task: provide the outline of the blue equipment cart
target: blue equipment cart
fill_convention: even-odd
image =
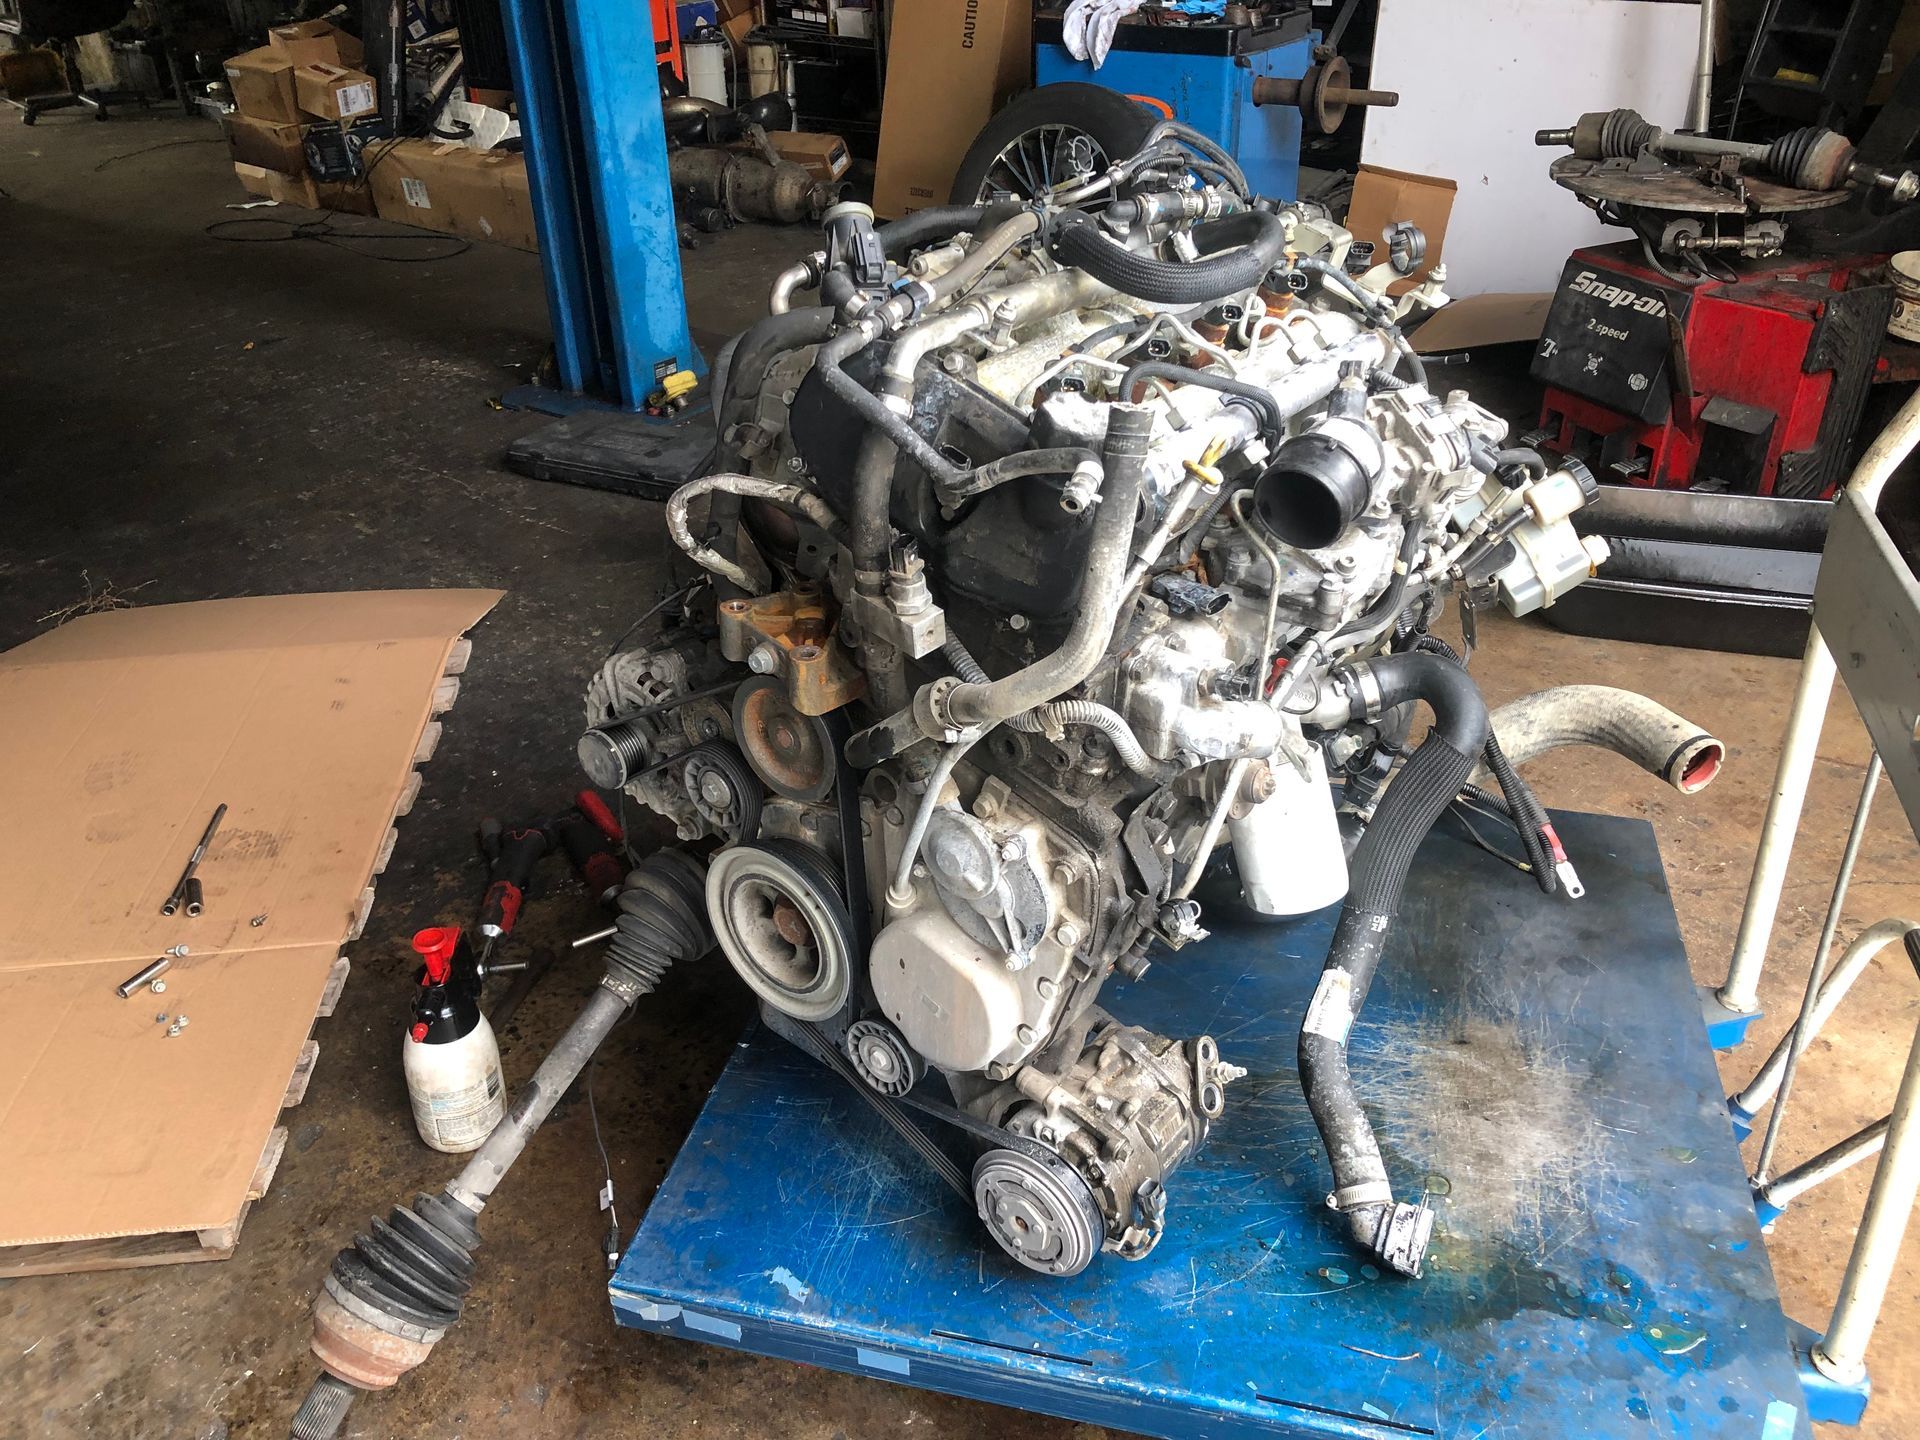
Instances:
[[[1810,1437],[1789,1323],[1783,1318],[1650,827],[1637,820],[1569,814],[1556,820],[1589,888],[1584,901],[1549,899],[1445,825],[1424,846],[1394,942],[1352,1043],[1354,1070],[1375,1118],[1398,1193],[1426,1191],[1439,1217],[1425,1279],[1405,1281],[1361,1263],[1323,1202],[1329,1173],[1294,1073],[1296,1033],[1338,911],[1279,926],[1235,923],[1103,996],[1114,1013],[1177,1036],[1213,1033],[1226,1060],[1248,1066],[1205,1150],[1171,1180],[1166,1238],[1138,1264],[1104,1257],[1073,1280],[1042,1279],[1002,1256],[972,1214],[840,1080],[759,1026],[738,1047],[610,1284],[617,1317],[625,1325],[1161,1436],[1514,1437]]]

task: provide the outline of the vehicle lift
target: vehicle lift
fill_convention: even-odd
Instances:
[[[662,499],[700,464],[714,443],[709,409],[701,403],[662,418],[645,415],[651,397],[677,377],[705,378],[706,368],[687,319],[657,64],[656,23],[648,13],[664,9],[671,27],[671,5],[612,5],[593,0],[502,0],[507,43],[518,103],[553,339],[554,386],[520,386],[506,395],[507,405],[559,415],[556,423],[523,437],[508,450],[507,463],[522,473]]]
[[[1360,1440],[1565,1433],[1571,1414],[1589,1436],[1810,1437],[1812,1419],[1859,1419],[1865,1376],[1838,1385],[1808,1362],[1820,1337],[1782,1316],[1752,1195],[1733,1139],[1651,828],[1642,821],[1570,815],[1559,826],[1588,869],[1586,902],[1553,901],[1484,859],[1461,831],[1437,830],[1411,889],[1406,935],[1354,1040],[1355,1065],[1394,1068],[1380,1124],[1430,1171],[1395,1175],[1441,1210],[1441,1239],[1424,1280],[1381,1276],[1350,1253],[1315,1192],[1324,1160],[1293,1072],[1292,1043],[1334,912],[1276,926],[1234,922],[1115,998],[1115,1010],[1150,1004],[1160,1024],[1215,1030],[1253,1070],[1244,1096],[1180,1180],[1179,1211],[1159,1252],[1136,1264],[1105,1260],[1069,1282],[1030,1274],[1002,1255],[840,1080],[756,1026],[734,1055],[611,1280],[621,1324],[1157,1435],[1337,1436]],[[503,0],[555,341],[557,389],[514,397],[576,425],[509,457],[529,473],[598,466],[624,471],[630,492],[658,495],[689,473],[713,438],[699,411],[664,424],[637,414],[666,375],[704,370],[687,323],[648,12],[593,0]],[[1516,1153],[1510,1126],[1548,1130],[1540,1155]]]

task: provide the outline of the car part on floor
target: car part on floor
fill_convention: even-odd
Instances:
[[[1446,300],[1435,273],[1393,298],[1386,286],[1418,267],[1424,243],[1402,234],[1389,262],[1349,275],[1354,239],[1317,207],[1256,198],[1232,157],[1205,136],[1165,120],[1107,165],[1070,146],[1042,204],[951,206],[876,229],[865,206],[829,210],[824,247],[779,277],[765,319],[735,342],[715,392],[720,441],[714,469],[668,502],[668,531],[713,584],[611,656],[588,688],[590,773],[670,820],[684,839],[720,841],[706,892],[718,944],[778,1030],[845,1078],[979,1211],[990,1235],[1021,1263],[1047,1274],[1074,1274],[1102,1251],[1137,1259],[1164,1235],[1173,1173],[1201,1147],[1239,1073],[1207,1035],[1181,1040],[1115,1021],[1097,1002],[1109,977],[1143,975],[1153,946],[1179,949],[1205,937],[1195,886],[1223,836],[1239,858],[1243,900],[1272,915],[1304,914],[1348,895],[1347,917],[1301,1041],[1303,1079],[1336,1171],[1335,1198],[1362,1248],[1398,1272],[1419,1275],[1432,1217],[1388,1188],[1344,1053],[1418,843],[1490,748],[1487,710],[1457,657],[1426,634],[1453,589],[1525,614],[1553,604],[1606,556],[1568,522],[1595,492],[1589,475],[1506,445],[1506,425],[1460,392],[1434,396],[1403,331]],[[743,757],[762,794],[753,836],[704,809],[681,777],[713,745]],[[1614,728],[1563,725],[1540,744],[1596,739],[1647,757],[1647,716],[1628,699]],[[970,1178],[922,1132],[929,1120],[988,1154]],[[1423,702],[1437,724],[1398,775],[1414,706]],[[1545,819],[1510,792],[1525,837]],[[1543,888],[1556,861],[1528,839]]]
[[[497,1125],[441,1195],[421,1195],[412,1207],[397,1207],[335,1258],[315,1303],[313,1349],[324,1368],[292,1422],[292,1440],[328,1440],[337,1434],[357,1390],[389,1388],[424,1359],[458,1316],[472,1280],[480,1212],[527,1144],[612,1029],[640,998],[654,990],[670,965],[699,958],[713,944],[705,913],[703,867],[682,851],[660,851],[629,875],[600,985]]]

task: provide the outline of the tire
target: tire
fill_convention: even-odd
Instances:
[[[1075,132],[1088,136],[1102,154],[1101,165],[1136,153],[1159,115],[1118,92],[1083,82],[1065,82],[1031,89],[1008,104],[985,125],[958,167],[951,191],[952,204],[977,204],[997,159],[1023,137],[1051,130],[1045,141],[1049,146]],[[1030,160],[1040,159],[1037,147]]]

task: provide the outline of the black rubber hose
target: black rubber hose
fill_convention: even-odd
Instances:
[[[1543,456],[1536,450],[1530,447],[1512,447],[1495,451],[1494,458],[1498,466],[1518,465],[1537,478],[1543,478],[1548,472],[1548,466]]]
[[[1070,474],[1081,465],[1100,465],[1100,457],[1089,448],[1066,446],[1018,451],[976,467],[963,492],[948,492],[954,498],[966,498],[985,493],[1012,479],[1043,475]]]
[[[1016,202],[1001,201],[990,204],[935,206],[916,211],[902,219],[877,227],[875,232],[887,257],[897,260],[912,252],[964,232],[978,233],[1010,217],[1024,207]]]
[[[958,233],[978,229],[989,209],[984,205],[948,205],[924,208],[896,221],[877,227],[874,233],[880,239],[885,255],[896,260],[916,249]]]
[[[1387,588],[1376,602],[1358,617],[1336,632],[1329,643],[1333,644],[1376,627],[1397,611],[1402,604],[1411,578],[1411,567],[1422,537],[1421,528],[1410,520],[1405,526],[1395,568]]]
[[[1119,399],[1130,402],[1136,386],[1145,380],[1157,378],[1174,385],[1189,384],[1215,390],[1247,403],[1259,413],[1263,432],[1271,439],[1278,439],[1285,431],[1285,417],[1272,393],[1264,388],[1210,371],[1197,370],[1170,362],[1149,360],[1137,363],[1126,371],[1119,384]]]
[[[1194,228],[1192,238],[1203,254],[1238,245],[1231,252],[1192,262],[1167,261],[1136,252],[1107,238],[1093,219],[1077,212],[1067,212],[1056,227],[1051,248],[1061,262],[1078,267],[1121,292],[1150,302],[1166,304],[1199,304],[1255,288],[1278,261],[1286,245],[1286,231],[1276,217],[1250,209]]]
[[[1391,1187],[1373,1130],[1353,1086],[1347,1055],[1348,1034],[1364,1003],[1397,915],[1405,880],[1421,842],[1467,780],[1490,732],[1487,707],[1467,673],[1441,657],[1416,651],[1385,657],[1354,668],[1350,693],[1361,693],[1360,674],[1371,680],[1372,702],[1358,709],[1375,715],[1412,700],[1424,701],[1435,714],[1432,730],[1392,784],[1350,862],[1351,886],[1320,981],[1302,1027],[1297,1058],[1302,1087],[1331,1162],[1335,1179],[1334,1202],[1347,1218],[1355,1242],[1404,1273],[1418,1275],[1421,1254],[1383,1246],[1386,1221],[1394,1209]]]
[[[1503,803],[1499,806],[1518,835],[1537,883],[1545,895],[1558,894],[1559,879],[1544,833],[1549,823],[1543,807],[1526,781],[1517,773],[1500,745],[1497,735],[1490,729],[1483,751],[1483,760],[1499,787]],[[1465,670],[1466,659],[1445,640],[1431,634],[1421,634],[1410,648],[1415,651],[1434,654]],[[1468,783],[1462,791],[1476,793],[1477,787]]]

